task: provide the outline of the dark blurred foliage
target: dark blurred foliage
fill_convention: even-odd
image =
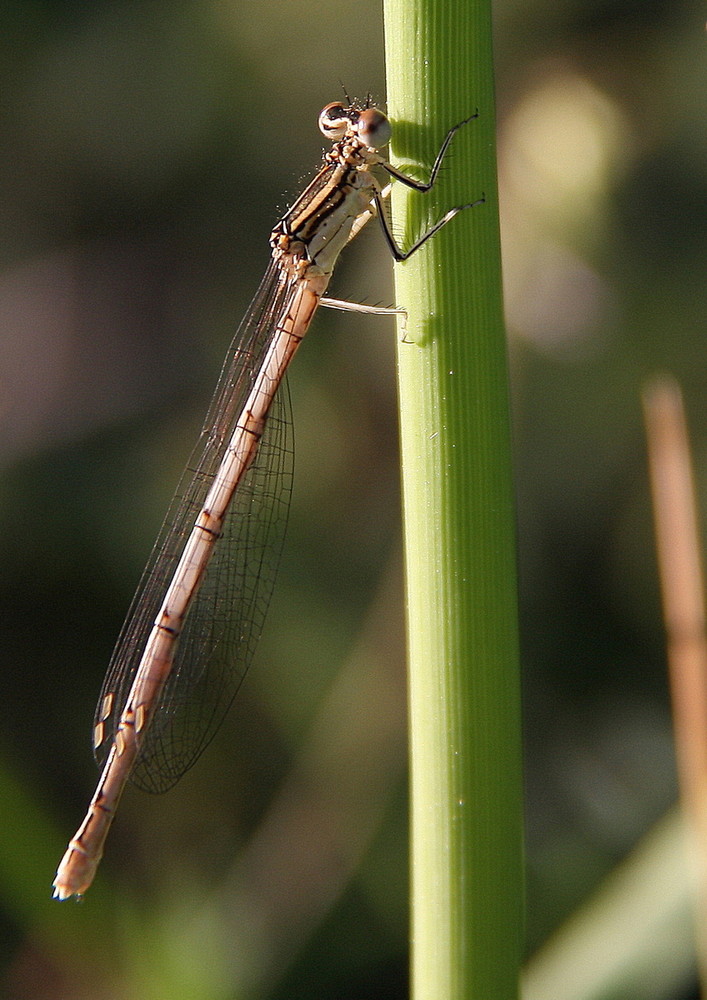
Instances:
[[[387,322],[335,314],[319,316],[290,377],[298,431],[295,494],[283,566],[257,661],[222,732],[195,770],[164,800],[127,792],[95,890],[81,909],[59,908],[48,899],[52,873],[94,784],[88,729],[109,652],[206,406],[230,337],[266,263],[268,231],[319,157],[318,110],[341,91],[384,97],[380,6],[344,0],[327,5],[325,41],[317,4],[39,3],[0,6],[0,645],[4,698],[0,746],[7,813],[0,854],[33,859],[26,874],[1,863],[0,963],[8,997],[350,997],[407,995],[407,908],[404,695],[393,337]],[[699,483],[705,487],[705,326],[707,241],[704,14],[687,2],[536,2],[497,5],[499,164],[515,423],[528,788],[529,952],[574,908],[675,799],[676,790],[639,395],[644,379],[668,369],[684,388]],[[366,233],[336,274],[333,294],[373,302],[393,301],[385,250],[375,233]]]

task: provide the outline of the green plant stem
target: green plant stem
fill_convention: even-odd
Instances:
[[[522,800],[515,555],[506,348],[503,322],[496,175],[490,4],[485,0],[451,4],[431,0],[385,0],[389,112],[394,124],[393,163],[428,168],[448,128],[478,110],[479,117],[458,132],[436,187],[425,196],[394,185],[393,214],[396,231],[407,245],[451,206],[469,203],[484,194],[485,204],[462,213],[396,272],[396,300],[408,310],[407,335],[398,350],[408,617],[411,780],[412,997],[419,1000],[509,1000],[517,995],[522,929]]]

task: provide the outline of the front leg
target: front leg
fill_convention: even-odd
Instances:
[[[410,188],[425,193],[433,187],[443,160],[454,135],[467,123],[478,118],[479,114],[478,108],[475,113],[451,128],[448,132],[436,156],[428,182],[418,181],[384,161],[381,161],[381,165],[391,175]]]

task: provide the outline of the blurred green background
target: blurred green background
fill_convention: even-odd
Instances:
[[[85,810],[96,776],[89,746],[92,712],[114,640],[203,415],[230,338],[268,260],[268,231],[320,159],[316,114],[342,91],[385,99],[380,5],[366,0],[313,3],[63,3],[35,1],[0,6],[0,663],[4,685],[0,739],[0,995],[10,998],[394,998],[407,996],[407,840],[404,658],[393,330],[386,320],[321,311],[290,375],[297,439],[295,492],[282,568],[256,662],[220,734],[193,771],[165,798],[126,792],[96,883],[81,907],[52,903],[49,889],[57,863]],[[676,785],[639,393],[644,379],[666,369],[679,378],[685,395],[702,498],[707,491],[706,382],[707,147],[704,9],[674,0],[508,2],[496,3],[499,171],[515,427],[526,741],[529,955],[579,905],[675,800]],[[372,303],[392,303],[391,271],[380,235],[370,226],[337,270],[331,294]],[[690,967],[675,998],[690,998]]]

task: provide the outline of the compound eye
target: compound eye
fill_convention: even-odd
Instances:
[[[361,111],[356,127],[357,133],[362,142],[371,149],[379,149],[388,144],[391,136],[391,125],[386,115],[377,108],[369,108]]]
[[[329,140],[334,141],[343,138],[352,125],[352,120],[355,116],[354,112],[339,102],[335,102],[326,106],[319,115],[319,129]]]

